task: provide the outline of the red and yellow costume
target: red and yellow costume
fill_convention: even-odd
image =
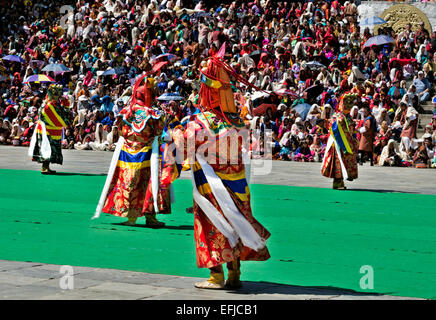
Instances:
[[[355,137],[354,124],[349,114],[355,100],[359,95],[355,93],[346,93],[341,97],[338,111],[331,124],[321,171],[322,175],[329,178],[333,178],[333,189],[346,189],[344,185],[344,179],[351,181],[358,178],[357,158],[358,150],[358,143]]]
[[[155,218],[156,212],[163,213],[170,213],[169,200],[162,192],[158,192],[156,209],[154,205],[151,178],[151,166],[153,150],[153,143],[157,143],[156,139],[160,138],[164,126],[163,115],[152,108],[154,84],[154,79],[142,77],[135,85],[130,106],[126,107],[122,111],[124,123],[122,130],[122,136],[124,140],[102,210],[105,213],[128,218],[130,224],[134,224],[137,218],[144,215],[146,216],[147,225],[163,226]]]
[[[210,58],[207,67],[201,70],[202,82],[199,94],[202,112],[192,116],[182,135],[173,137],[177,145],[184,145],[184,159],[189,162],[192,174],[194,203],[194,233],[198,268],[210,268],[211,276],[209,280],[195,284],[197,288],[219,289],[224,287],[224,274],[222,265],[226,263],[229,273],[226,285],[235,288],[240,286],[240,260],[264,261],[271,257],[265,243],[271,234],[253,217],[250,201],[250,192],[245,173],[245,166],[242,160],[242,147],[244,142],[241,136],[245,126],[236,109],[228,73],[229,66],[223,59],[223,47],[218,54]]]
[[[48,89],[46,98],[43,103],[42,107],[39,109],[38,118],[35,131],[30,144],[29,153],[33,160],[42,163],[42,173],[55,173],[49,167],[49,163],[62,164],[63,162],[62,149],[61,145],[62,133],[63,128],[67,127],[70,121],[69,109],[68,108],[69,104],[67,100],[62,98],[62,86],[58,85],[51,85]]]

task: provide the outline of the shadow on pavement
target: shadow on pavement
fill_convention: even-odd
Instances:
[[[361,296],[367,296],[374,297],[387,295],[393,293],[386,293],[382,294],[378,293],[367,293],[357,292],[353,290],[329,286],[325,287],[311,287],[291,285],[286,285],[277,283],[265,282],[257,282],[243,281],[243,287],[237,290],[228,291],[229,293],[238,294],[268,294],[303,295],[330,296],[335,295],[333,296],[343,295],[352,297]]]

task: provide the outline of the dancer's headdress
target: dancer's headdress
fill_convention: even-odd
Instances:
[[[147,75],[143,75],[137,80],[133,89],[131,104],[133,106],[137,104],[144,107],[152,107],[155,95],[155,84],[153,79],[147,77]]]
[[[216,55],[208,58],[207,65],[206,67],[200,69],[201,85],[199,95],[199,100],[200,108],[204,111],[227,113],[237,113],[236,105],[234,100],[233,91],[231,86],[229,73],[233,75],[234,71],[230,65],[224,60],[225,48],[225,42]]]
[[[58,84],[51,84],[48,89],[47,92],[47,96],[50,100],[59,98],[62,94],[63,93],[63,89],[62,85]]]
[[[356,103],[355,102],[359,97],[359,95],[357,93],[347,92],[341,96],[338,108],[338,112],[339,111],[346,114],[350,112],[352,108]]]

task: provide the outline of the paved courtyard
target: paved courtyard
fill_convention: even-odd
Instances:
[[[352,182],[345,182],[349,189],[358,190],[369,190],[381,192],[402,192],[424,194],[436,194],[436,169],[395,168],[372,166],[367,163],[359,167],[359,178]],[[262,164],[257,167],[253,164],[251,183],[300,186],[310,187],[331,188],[333,181],[320,175],[321,163],[307,163],[276,161],[272,161],[272,164]],[[68,172],[98,174],[107,174],[113,152],[77,150],[63,150],[64,162],[62,166],[52,164],[52,169],[62,172]],[[40,170],[42,165],[30,161],[27,155],[27,148],[4,146],[0,146],[0,168],[7,169],[30,170]],[[271,171],[265,175],[259,167],[267,168],[271,165]],[[190,178],[190,172],[182,172],[182,178]]]
[[[65,274],[60,272],[62,266],[35,262],[24,262],[0,260],[0,299],[82,299],[91,300],[95,299],[198,300],[246,300],[257,299],[298,300],[321,299],[337,300],[376,299],[410,299],[405,297],[358,293],[342,289],[293,286],[261,282],[244,282],[243,288],[237,291],[222,290],[218,291],[199,290],[193,287],[194,282],[205,279],[156,274],[76,266],[72,266],[73,289],[65,288]],[[349,189],[382,192],[392,192],[430,194],[436,194],[435,182],[436,170],[427,169],[371,167],[367,164],[359,167],[359,179],[348,184]],[[320,163],[273,162],[271,172],[267,175],[252,177],[251,183],[303,186],[331,188],[331,181],[320,175]],[[52,168],[61,172],[73,172],[105,175],[113,153],[88,151],[64,150],[64,166],[53,166]],[[39,170],[41,166],[28,160],[26,148],[19,148],[0,146],[0,169]],[[189,177],[188,173],[184,173],[183,177]]]

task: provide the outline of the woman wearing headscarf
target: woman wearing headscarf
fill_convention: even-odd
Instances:
[[[354,123],[357,125],[360,120],[361,116],[359,112],[359,107],[356,105],[355,105],[351,108],[350,115],[350,116]]]
[[[6,119],[4,120],[0,118],[0,126],[1,124],[0,131],[0,143],[5,144],[6,144],[11,132],[12,132],[12,125],[9,120]]]
[[[87,74],[84,79],[83,82],[83,86],[90,87],[94,86],[95,84],[96,83],[94,78],[92,72],[88,70]]]
[[[327,120],[326,121],[327,123],[330,118],[331,118],[332,114],[332,106],[329,104],[325,104],[322,110],[321,115],[321,119]]]
[[[306,118],[306,120],[309,120],[312,127],[316,125],[317,121],[321,116],[321,112],[320,107],[316,104],[312,104],[311,108],[310,109]]]
[[[388,110],[384,108],[378,113],[378,115],[374,118],[376,119],[377,127],[378,128],[379,128],[382,122],[385,121],[389,124],[390,126],[391,122],[390,118],[388,114]]]
[[[405,137],[411,140],[416,138],[416,135],[418,123],[419,114],[416,109],[412,106],[408,106],[407,109],[406,113],[400,121],[404,120],[402,133],[400,135],[402,138]]]
[[[20,126],[16,121],[13,125],[11,133],[8,139],[13,146],[19,146],[20,144],[20,140],[22,133],[22,131]]]
[[[428,53],[426,49],[426,45],[425,44],[421,44],[418,50],[415,59],[416,57],[417,62],[423,65],[428,62]]]
[[[379,165],[382,166],[401,166],[401,158],[395,140],[391,139],[390,139],[387,144],[383,149],[380,156]]]
[[[106,134],[101,123],[97,123],[95,135],[95,140],[90,142],[89,146],[92,150],[99,151],[105,151],[107,148],[109,144],[107,140]]]

